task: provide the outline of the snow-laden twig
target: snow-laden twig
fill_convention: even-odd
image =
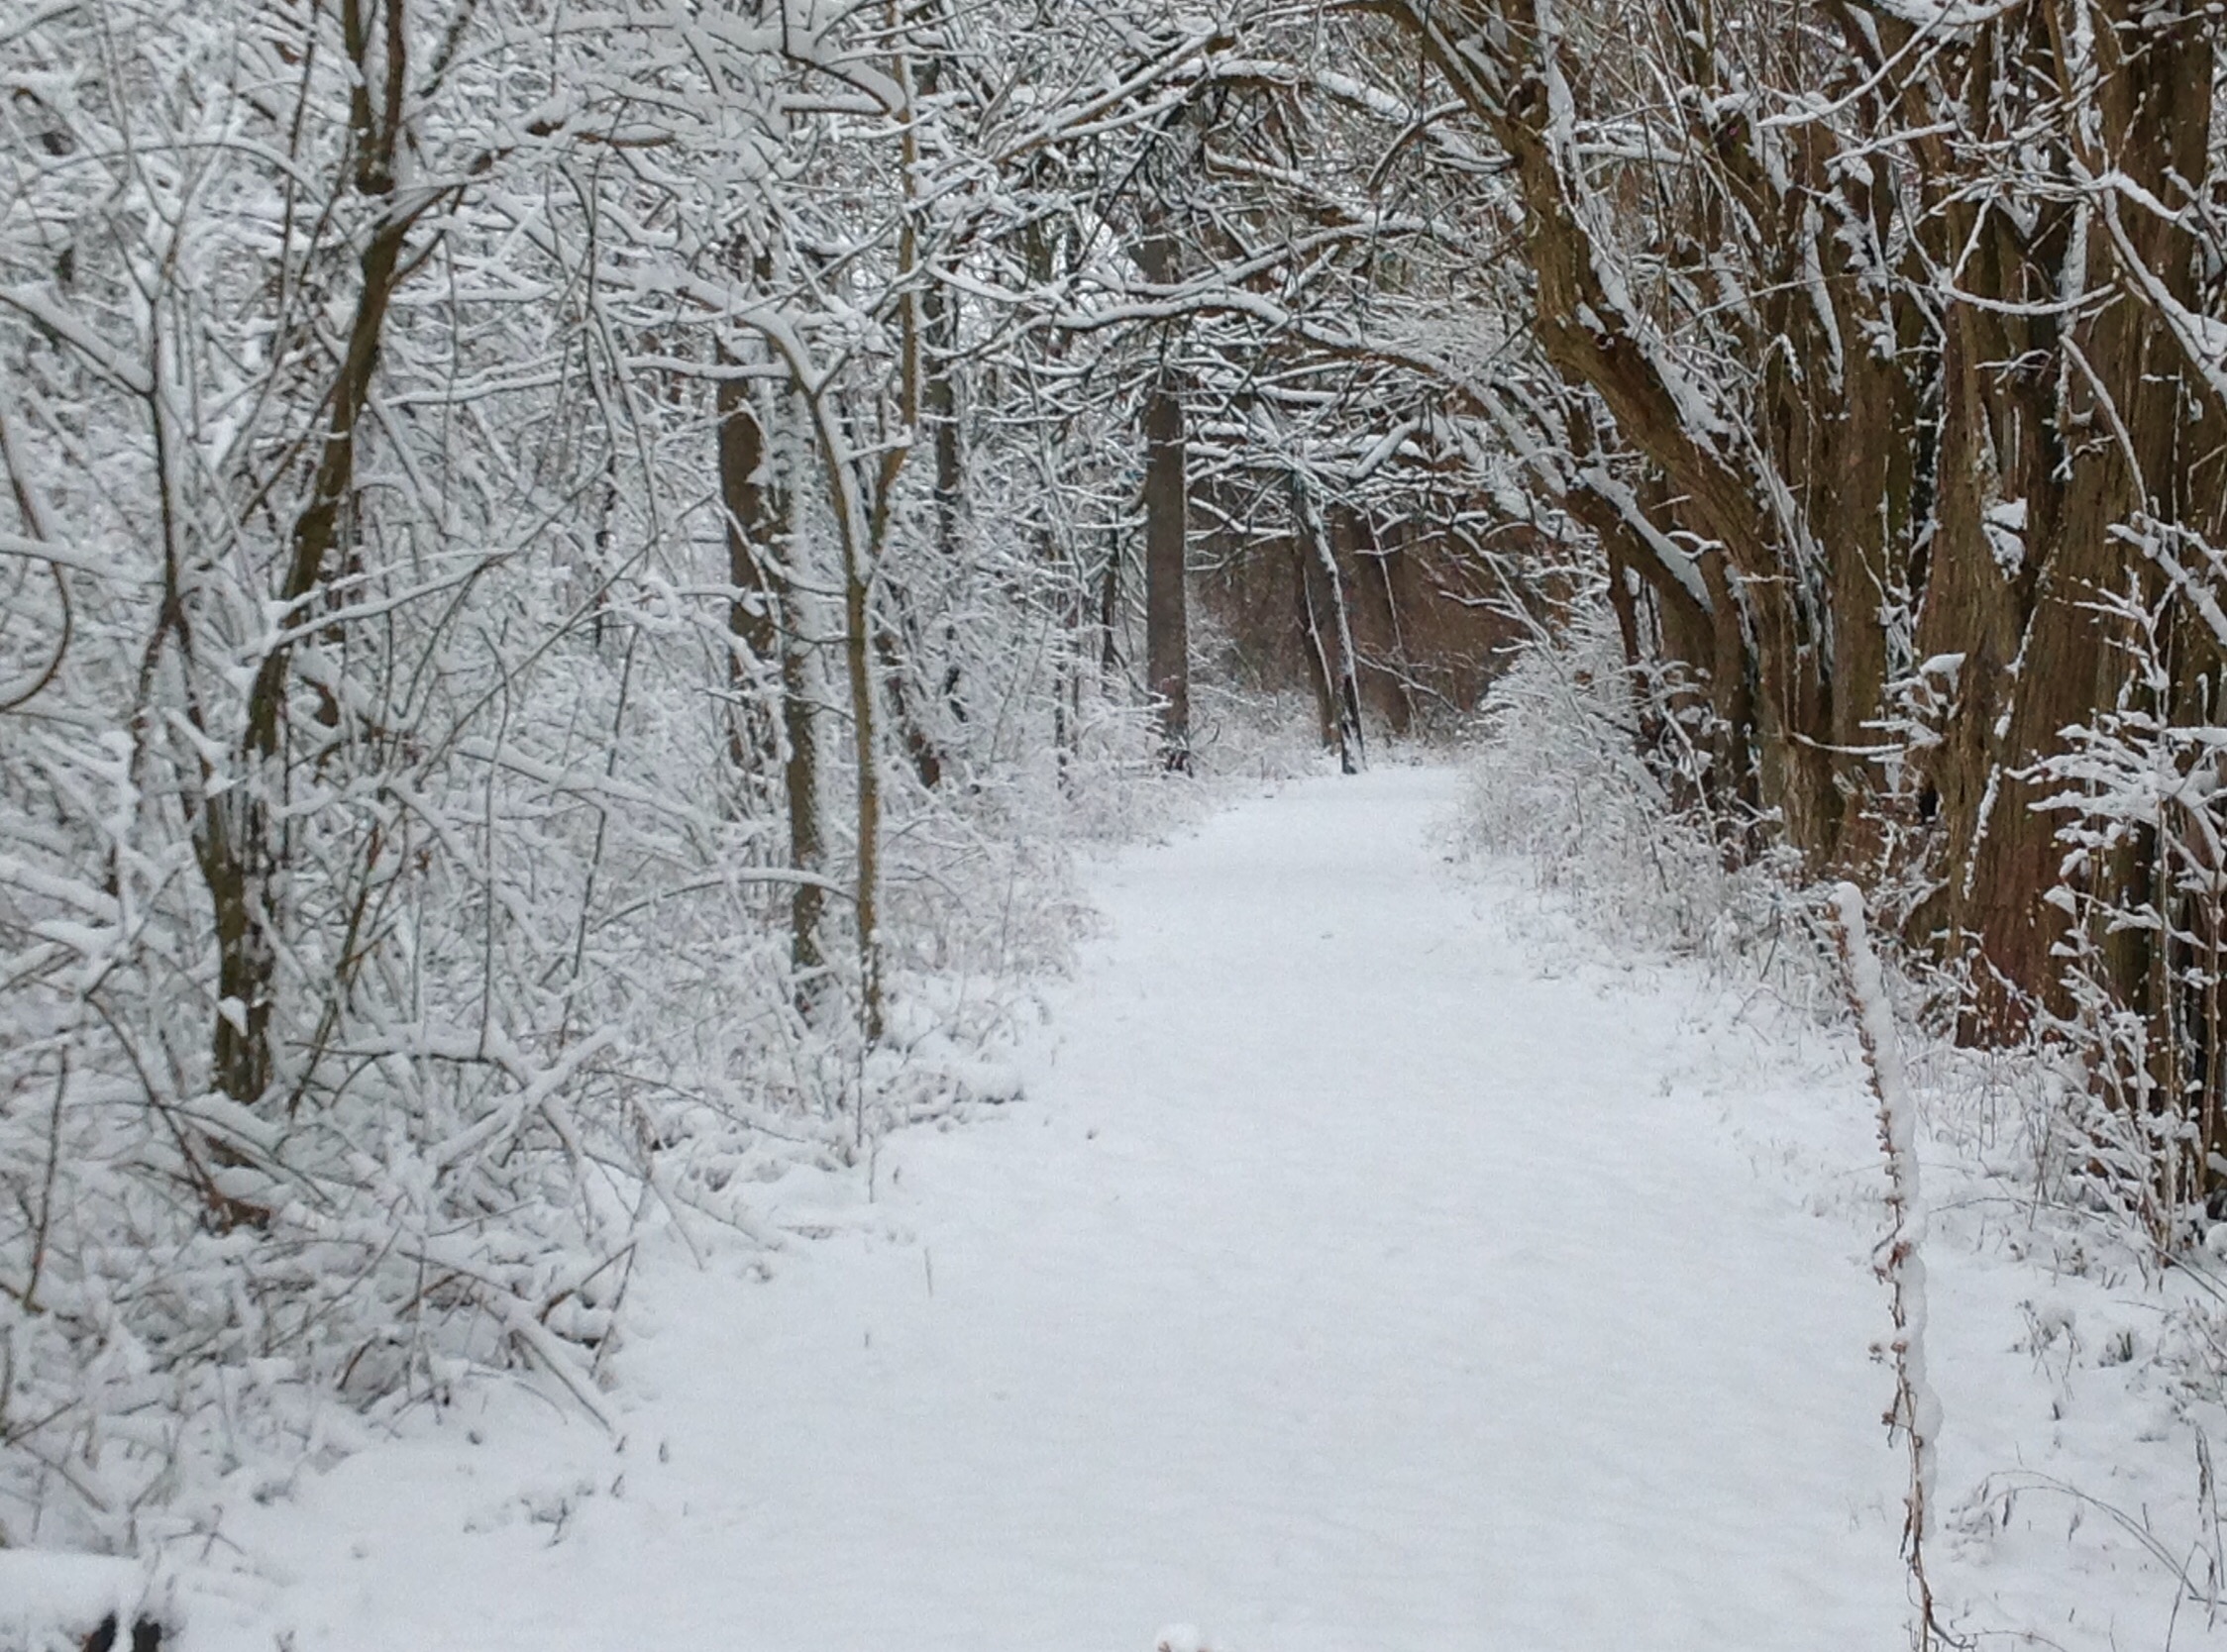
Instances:
[[[1850,1000],[1878,1109],[1880,1136],[1887,1166],[1889,1228],[1876,1253],[1876,1272],[1890,1286],[1896,1393],[1885,1420],[1905,1440],[1910,1464],[1903,1544],[1919,1611],[1915,1639],[1921,1649],[1942,1641],[1924,1557],[1935,1480],[1935,1447],[1942,1411],[1926,1375],[1927,1295],[1923,1246],[1927,1225],[1916,1144],[1916,1110],[1906,1084],[1897,1036],[1880,964],[1867,932],[1862,894],[1852,881],[1837,884],[1831,899]]]

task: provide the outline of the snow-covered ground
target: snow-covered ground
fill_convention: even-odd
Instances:
[[[1029,1053],[1020,1100],[887,1142],[872,1180],[795,1172],[762,1195],[780,1251],[667,1235],[638,1277],[627,1344],[610,1361],[622,1439],[521,1388],[470,1389],[405,1431],[280,1486],[241,1483],[218,1541],[168,1562],[181,1652],[581,1652],[657,1647],[772,1652],[1144,1652],[1180,1624],[1220,1652],[1887,1651],[1907,1644],[1898,1454],[1879,1425],[1892,1381],[1869,1350],[1886,1329],[1886,1293],[1868,1269],[1882,1187],[1869,1100],[1845,1036],[1768,1023],[1750,997],[1682,966],[1619,963],[1557,924],[1520,869],[1449,867],[1440,826],[1458,791],[1448,773],[1394,769],[1351,781],[1310,780],[1223,812],[1177,843],[1122,854],[1095,879],[1108,925]],[[1936,1263],[1946,1496],[2026,1450],[2005,1419],[2057,1380],[2001,1332],[2025,1281],[1999,1256]],[[1941,1563],[1956,1602],[1988,1595],[1998,1565],[2022,1607],[2063,1646],[2162,1647],[2172,1598],[2131,1542],[2057,1593],[2067,1509],[2054,1508],[2002,1558],[1983,1534]],[[0,1554],[0,1645],[23,1610],[38,1560]],[[2207,1623],[2187,1608],[2173,1645],[2204,1645]]]

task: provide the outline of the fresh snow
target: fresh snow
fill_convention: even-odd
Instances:
[[[1685,965],[1616,962],[1567,932],[1519,869],[1451,866],[1452,774],[1397,768],[1351,780],[1311,779],[1225,811],[1178,842],[1119,855],[1094,880],[1105,928],[1022,1062],[1018,1100],[886,1141],[873,1174],[797,1171],[762,1190],[771,1254],[715,1234],[664,1235],[636,1275],[626,1341],[609,1362],[619,1436],[522,1385],[467,1385],[384,1439],[275,1485],[243,1472],[218,1539],[174,1557],[158,1596],[182,1652],[567,1652],[662,1647],[773,1652],[1883,1652],[1908,1645],[1909,1600],[1898,1553],[1904,1456],[1885,1435],[1887,1295],[1869,1266],[1884,1220],[1872,1106],[1845,1032],[1808,1032]],[[1938,1303],[1943,1316],[1999,1310],[2006,1291],[1958,1274]],[[1964,1353],[1988,1371],[2026,1372],[1992,1321]],[[0,1555],[0,1603],[11,1579],[69,1582],[25,1555]],[[2027,1578],[2048,1582],[2056,1556],[2020,1517]],[[1944,1458],[1956,1461],[1962,1394],[1944,1369]],[[106,1600],[118,1574],[88,1563],[81,1588]],[[2061,1643],[2104,1645],[2093,1612]],[[2196,1609],[2175,1644],[2204,1644]]]

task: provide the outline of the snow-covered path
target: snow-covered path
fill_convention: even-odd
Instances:
[[[243,1511],[240,1536],[279,1557],[271,1594],[239,1600],[243,1649],[290,1623],[298,1652],[718,1648],[749,1652],[1148,1652],[1161,1626],[1187,1621],[1234,1652],[1617,1652],[1897,1648],[1905,1636],[1893,1457],[1878,1425],[1887,1380],[1866,1354],[1885,1312],[1856,1214],[1808,1209],[1804,1183],[1726,1125],[1728,1116],[1808,1108],[1847,1115],[1824,1134],[1850,1183],[1871,1171],[1855,1084],[1805,1095],[1690,1026],[1692,981],[1539,961],[1504,919],[1529,896],[1449,870],[1432,832],[1455,794],[1449,774],[1396,770],[1346,782],[1311,781],[1225,813],[1175,845],[1126,854],[1096,884],[1111,927],[1062,1000],[1018,1105],[891,1145],[874,1206],[776,1257],[770,1282],[668,1260],[647,1281],[639,1336],[623,1356],[627,1447],[510,1406],[464,1446],[461,1421],[311,1478],[293,1498]]]

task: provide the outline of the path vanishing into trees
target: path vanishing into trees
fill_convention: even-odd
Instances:
[[[1145,1652],[1176,1623],[1232,1652],[1895,1648],[1905,1643],[1894,1456],[1877,1425],[1889,1382],[1866,1351],[1884,1324],[1860,1199],[1817,1207],[1809,1176],[1757,1144],[1828,1109],[1847,1118],[1819,1137],[1850,1187],[1871,1172],[1857,1080],[1807,1091],[1750,1033],[1700,1013],[1723,994],[1672,969],[1628,969],[1551,933],[1520,871],[1451,867],[1438,835],[1459,787],[1446,772],[1398,770],[1290,785],[1107,867],[1094,880],[1108,922],[1057,1004],[1016,1104],[889,1145],[875,1201],[774,1257],[770,1281],[670,1256],[646,1273],[637,1335],[618,1361],[625,1450],[573,1423],[515,1463],[520,1412],[486,1422],[478,1470],[449,1442],[375,1449],[307,1484],[246,1534],[280,1554],[271,1593],[241,1612],[312,1649],[732,1648],[739,1652]]]

